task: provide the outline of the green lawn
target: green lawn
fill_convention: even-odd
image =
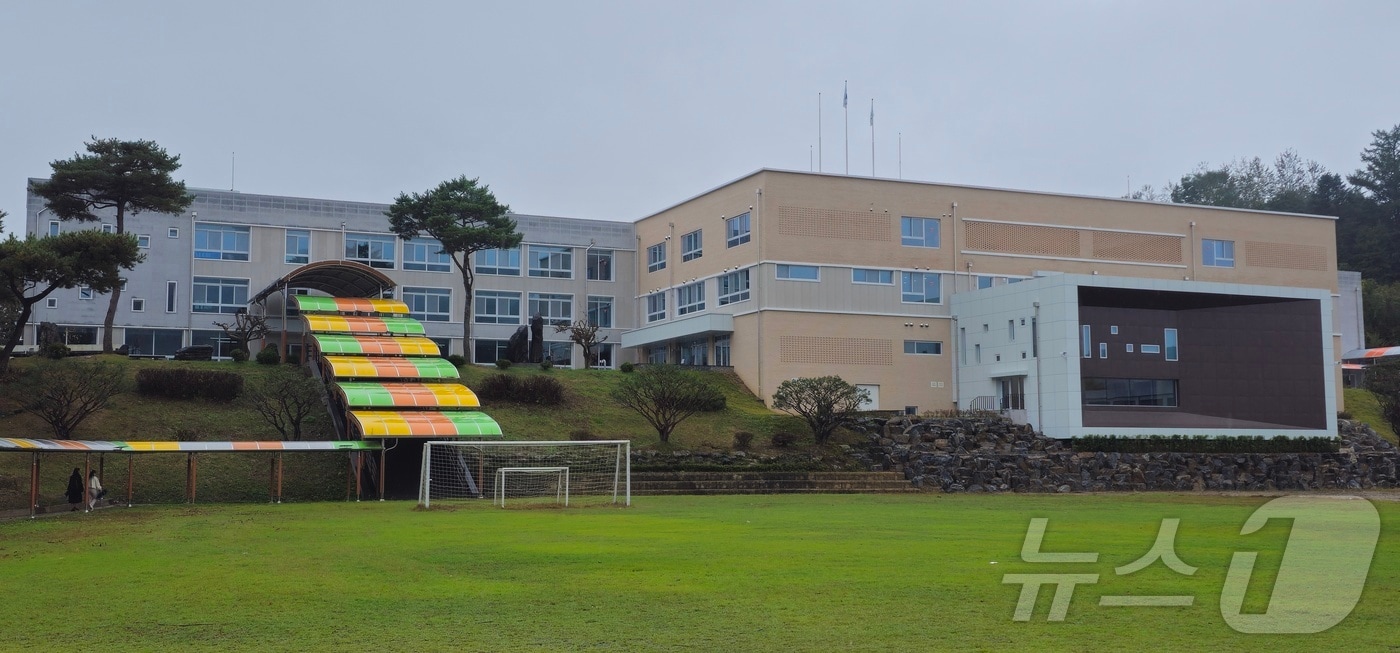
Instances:
[[[1354,418],[1369,425],[1382,437],[1394,444],[1400,445],[1400,439],[1382,416],[1379,405],[1374,395],[1365,389],[1357,388],[1345,388],[1344,393],[1344,399],[1346,410],[1352,414]]]
[[[506,510],[482,507],[425,511],[397,502],[135,508],[0,523],[0,584],[8,601],[0,650],[188,651],[659,650],[724,651],[886,651],[1393,650],[1400,599],[1400,503],[1378,500],[1383,532],[1361,603],[1342,624],[1317,635],[1242,635],[1231,630],[1220,617],[1218,596],[1233,551],[1261,551],[1245,610],[1263,611],[1289,528],[1277,521],[1249,536],[1238,535],[1245,518],[1267,498],[1143,494],[1050,496],[1002,495],[641,497],[630,509]],[[1044,589],[1030,622],[1011,620],[1021,586],[1002,584],[1003,573],[1100,573],[1100,584],[1079,586],[1064,622],[1046,622],[1051,591]],[[1166,517],[1181,518],[1175,549],[1184,561],[1201,569],[1193,576],[1178,575],[1159,563],[1129,576],[1116,576],[1113,569],[1144,556]],[[1097,563],[1029,564],[1018,557],[1031,517],[1050,517],[1042,551],[1101,553]],[[1098,607],[1099,596],[1131,593],[1194,595],[1192,607]]]

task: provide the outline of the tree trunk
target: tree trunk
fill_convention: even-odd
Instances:
[[[21,310],[13,331],[0,350],[0,376],[8,372],[8,367],[14,351],[23,335],[23,328],[32,314],[32,303],[20,302]],[[37,327],[35,335],[37,342]]]

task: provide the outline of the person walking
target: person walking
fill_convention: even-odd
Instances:
[[[84,498],[84,486],[82,476],[79,469],[75,467],[69,478],[65,494],[66,498],[71,505],[71,511],[77,511]]]
[[[89,506],[89,510],[94,509],[97,502],[105,496],[106,492],[103,488],[96,470],[91,470],[89,477],[89,489],[90,493]]]

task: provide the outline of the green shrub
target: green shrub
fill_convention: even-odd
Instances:
[[[734,434],[733,445],[735,449],[742,450],[747,450],[750,448],[754,435],[749,432],[742,431]]]
[[[1354,419],[1352,413],[1344,410],[1337,413],[1337,418],[1343,420],[1350,420]]]
[[[635,371],[636,367],[633,363],[629,362],[624,362],[619,366],[619,370],[624,373],[631,373]]]
[[[539,376],[531,376],[525,378],[521,384],[518,395],[515,400],[521,403],[549,406],[558,405],[564,401],[564,387],[559,381],[551,377]]]
[[[552,369],[554,365],[551,358],[546,358],[541,360],[539,364],[539,368],[544,371],[548,371]]]
[[[505,358],[498,358],[495,362],[496,367],[501,370],[506,370],[510,368],[512,364],[512,360]]]
[[[1173,435],[1169,436],[1155,435],[1147,437],[1128,437],[1097,435],[1088,435],[1071,439],[1071,446],[1076,451],[1093,452],[1140,453],[1157,453],[1161,452],[1184,453],[1231,454],[1246,453],[1333,453],[1339,450],[1340,440],[1328,437],[1290,438],[1282,435],[1271,438],[1252,436],[1228,436],[1222,437]]]
[[[279,353],[278,348],[274,347],[263,347],[258,353],[256,357],[256,362],[263,365],[278,365],[281,361],[281,357]]]
[[[786,432],[776,432],[770,438],[771,445],[778,448],[786,448],[796,443],[798,436],[794,434]]]
[[[138,395],[180,400],[187,400],[199,398],[215,401],[232,401],[242,392],[244,380],[243,376],[237,373],[179,368],[145,368],[138,371],[136,378]]]
[[[710,388],[711,392],[702,397],[702,401],[699,410],[703,412],[716,412],[724,410],[726,406],[726,399],[724,395],[717,390]]]
[[[482,401],[510,401],[518,392],[518,382],[516,377],[500,374],[492,374],[483,378],[472,390]]]
[[[466,360],[462,355],[452,354],[445,357],[454,367],[461,367],[466,364]]]
[[[600,438],[586,428],[574,429],[569,434],[570,440],[577,441],[588,441],[597,440]]]
[[[70,348],[65,344],[61,342],[51,342],[43,347],[42,354],[48,358],[57,360],[69,356],[71,352]]]
[[[230,352],[230,357],[233,362],[240,363],[246,362],[250,356],[247,351],[240,349],[235,349]]]

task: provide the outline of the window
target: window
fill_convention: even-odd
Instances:
[[[64,326],[60,325],[58,329],[63,338],[63,342],[70,345],[92,345],[97,344],[98,331],[98,327],[70,326]]]
[[[734,247],[749,242],[751,237],[750,228],[750,213],[745,213],[726,220],[726,243],[727,247]]]
[[[214,358],[227,358],[235,346],[233,342],[220,330],[191,330],[190,345],[208,345],[214,348],[213,354]]]
[[[820,270],[819,266],[802,265],[778,264],[776,271],[776,278],[782,280],[819,281],[820,275]]]
[[[540,315],[547,323],[556,322],[572,322],[572,295],[568,294],[542,293],[528,293],[528,311],[531,316]]]
[[[967,365],[967,354],[968,348],[967,343],[966,328],[959,328],[959,345],[958,350],[960,354],[960,364]]]
[[[286,229],[285,234],[285,264],[309,264],[310,231],[298,230]]]
[[[52,309],[58,307],[58,302],[57,298],[50,297],[46,300],[46,304],[47,308]]]
[[[138,235],[137,238],[138,247],[144,249],[149,249],[151,240],[149,235]]]
[[[666,243],[662,242],[648,247],[647,250],[648,272],[655,272],[665,269],[666,265],[666,251],[665,247]]]
[[[101,229],[102,233],[111,234],[116,233],[116,229],[115,225],[105,223],[101,225]]]
[[[131,310],[134,312],[145,312],[145,300],[141,298],[131,298]]]
[[[1108,357],[1107,354],[1108,354],[1107,343],[1099,343],[1099,358],[1104,359]]]
[[[410,317],[427,322],[447,322],[451,320],[451,291],[447,289],[412,287],[402,287],[402,300],[408,305]]]
[[[1134,351],[1134,344],[1132,343],[1127,343],[1126,346],[1126,353],[1133,353]]]
[[[78,288],[78,300],[90,300],[94,299],[94,292],[90,286],[84,285],[80,285]]]
[[[120,279],[120,289],[122,293],[127,292],[127,288],[128,280],[126,279]]]
[[[503,276],[519,276],[521,272],[520,256],[521,252],[519,248],[493,249],[482,250],[476,253],[476,264],[475,269],[476,273]]]
[[[702,234],[702,230],[696,230],[686,234],[681,237],[681,243],[682,261],[688,261],[702,257],[703,253]]]
[[[587,257],[587,279],[599,281],[613,281],[613,264],[614,252],[610,250],[589,250]]]
[[[508,358],[507,353],[509,345],[509,340],[493,340],[479,339],[474,341],[474,362],[478,364],[491,364],[498,360]]]
[[[60,225],[59,221],[50,221],[48,224],[48,234],[50,237],[59,235],[60,231]]]
[[[1178,403],[1178,382],[1173,379],[1141,379],[1084,377],[1082,381],[1082,401],[1083,405],[1104,406],[1137,406],[1176,407]]]
[[[573,278],[572,265],[572,251],[566,247],[530,245],[529,250],[530,263],[529,276],[534,277],[557,278]]]
[[[194,255],[196,259],[243,261],[249,261],[250,243],[249,227],[241,226],[210,224],[201,223],[195,226],[195,251]]]
[[[235,279],[208,277],[193,277],[192,311],[200,313],[234,313],[247,308],[249,283],[247,279]]]
[[[677,303],[677,316],[705,310],[704,282],[697,282],[676,288]]]
[[[616,366],[616,348],[614,343],[600,343],[594,347],[595,362],[595,366],[603,368],[611,368]]]
[[[572,361],[573,343],[569,341],[562,342],[552,341],[543,342],[543,354],[547,358],[556,366],[572,366]]]
[[[702,339],[680,343],[680,353],[681,357],[680,364],[685,365],[694,365],[703,366],[708,365],[708,344],[706,340]]]
[[[166,304],[166,313],[174,313],[177,309],[177,298],[178,282],[174,281],[167,281]]]
[[[902,301],[906,303],[925,303],[936,304],[941,303],[941,277],[940,273],[916,272],[902,272]]]
[[[1092,346],[1091,329],[1090,325],[1081,325],[1081,354],[1082,358],[1092,358]]]
[[[182,346],[183,336],[183,331],[179,329],[164,329],[126,328],[124,334],[125,344],[133,354],[157,355],[165,356],[172,355]]]
[[[667,364],[668,352],[666,346],[658,346],[646,348],[646,359],[649,364]]]
[[[666,296],[664,292],[649,294],[646,298],[647,304],[647,322],[649,323],[666,319]]]
[[[940,247],[940,220],[935,218],[901,217],[901,244],[905,246],[934,248]]]
[[[452,259],[450,255],[443,252],[440,241],[429,238],[414,238],[403,243],[403,270],[409,270],[443,272],[451,272],[452,264]]]
[[[993,287],[994,277],[984,275],[980,275],[976,277],[977,285],[977,289],[985,289]]]
[[[980,344],[974,344],[974,362],[977,364],[981,364],[982,360],[981,352],[981,348]]]
[[[732,365],[731,360],[731,341],[729,336],[722,336],[714,338],[714,365],[719,366],[728,367]]]
[[[904,340],[904,354],[930,355],[942,355],[942,343],[938,341]]]
[[[171,239],[179,239],[179,228],[169,228],[167,231],[167,237]]]
[[[375,268],[386,269],[395,269],[395,236],[355,233],[345,233],[345,240],[344,259],[359,262]]]
[[[1015,319],[1008,320],[1008,330],[1009,340],[1014,341],[1016,336],[1015,335],[1015,321]]]
[[[1142,344],[1140,347],[1140,353],[1147,354],[1160,354],[1161,352],[1160,346],[1155,344]]]
[[[1235,266],[1234,241],[1222,240],[1202,239],[1202,261],[1204,266],[1233,268]]]
[[[1164,332],[1165,360],[1170,361],[1178,361],[1178,338],[1177,329],[1171,328],[1166,328]]]
[[[746,268],[723,275],[718,278],[718,302],[721,306],[750,299],[750,270]]]
[[[473,322],[480,324],[520,324],[521,295],[517,292],[489,291],[475,291],[474,296],[474,311]]]
[[[613,328],[613,307],[614,301],[612,297],[602,296],[587,296],[587,322],[602,328]]]
[[[866,284],[893,285],[893,271],[889,270],[854,268],[852,271],[852,282],[858,284]]]

